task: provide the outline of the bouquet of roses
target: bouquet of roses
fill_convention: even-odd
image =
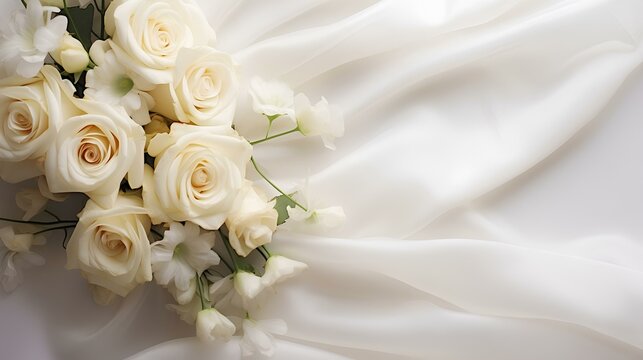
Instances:
[[[304,94],[295,94],[285,83],[255,79],[246,82],[232,56],[215,49],[215,33],[193,0],[25,0],[0,34],[0,177],[7,182],[31,181],[38,186],[16,194],[17,205],[25,212],[23,219],[1,219],[14,224],[0,228],[0,275],[3,288],[11,292],[21,280],[21,267],[43,263],[32,247],[43,244],[46,232],[61,231],[70,269],[78,269],[89,283],[95,300],[103,305],[126,295],[139,285],[153,280],[168,290],[178,304],[170,305],[186,322],[195,323],[198,337],[204,340],[225,339],[241,333],[244,353],[272,354],[271,333],[285,333],[284,321],[253,318],[264,290],[302,271],[307,265],[272,253],[266,248],[279,225],[317,223],[336,225],[345,217],[340,207],[312,209],[300,191],[285,192],[267,177],[253,157],[253,146],[291,133],[321,137],[326,147],[333,149],[333,139],[343,134],[343,117],[324,99],[313,105]],[[243,95],[250,99],[254,110],[265,117],[265,137],[251,142],[236,132],[234,124],[237,101]],[[70,192],[86,194],[86,203],[77,220],[63,220],[47,209],[48,201],[64,201]],[[284,132],[270,133],[275,120],[291,126]],[[263,189],[246,177],[251,171],[264,180]]]

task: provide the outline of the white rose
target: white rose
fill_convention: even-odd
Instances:
[[[192,123],[200,125],[231,125],[234,114],[238,92],[238,83],[236,71],[236,65],[229,55],[207,47],[181,49],[176,62],[173,78],[170,84],[158,86],[150,93],[155,100],[156,104],[153,110],[171,118],[187,123]]]
[[[235,204],[226,221],[229,232],[229,240],[230,244],[240,256],[245,257],[254,249],[271,241],[272,235],[276,229],[277,225],[278,214],[274,207],[274,201],[268,202],[264,194],[253,187],[251,182],[248,181],[238,194]]]
[[[50,146],[45,163],[45,171],[50,190],[55,193],[60,192],[83,192],[104,207],[110,207],[115,200],[122,180],[126,175],[131,188],[139,188],[142,184],[144,157],[145,135],[143,129],[130,118],[122,107],[115,107],[95,101],[76,99],[76,105],[85,113],[65,120],[60,127],[56,141]]]
[[[190,221],[208,230],[216,230],[222,225],[233,205],[236,197],[244,182],[246,167],[251,155],[252,149],[249,143],[228,126],[218,126],[202,127],[177,123],[172,123],[170,134],[158,134],[151,141],[148,147],[148,152],[151,156],[156,157],[154,169],[146,165],[143,189],[143,197],[153,222]]]
[[[208,45],[213,45],[215,38],[214,32],[207,22],[203,12],[193,0],[114,0],[107,10],[105,18],[106,31],[111,37],[109,42],[117,57],[126,67],[153,84],[166,84],[170,82],[178,53],[181,48]]]
[[[13,77],[0,80],[0,118],[2,122],[0,129],[0,175],[3,180],[10,182],[19,182],[42,174],[43,170],[41,165],[45,154],[56,136],[57,131],[64,119],[79,112],[71,102],[75,90],[71,82],[61,79],[59,72],[53,67],[48,65],[43,67],[36,77],[28,79]]]
[[[60,43],[56,49],[50,53],[53,59],[64,68],[64,70],[70,73],[77,73],[86,69],[89,63],[89,56],[87,52],[80,41],[72,36],[68,33],[65,33]]]
[[[86,206],[79,215],[79,221],[70,239],[67,249],[68,260],[67,269],[79,269],[89,282],[113,292],[120,296],[125,296],[140,283],[151,281],[152,273],[150,258],[150,245],[147,234],[150,228],[150,220],[140,198],[134,195],[119,194],[113,206],[107,209],[102,208],[94,201],[88,200]]]

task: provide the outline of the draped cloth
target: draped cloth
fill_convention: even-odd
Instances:
[[[232,53],[239,64],[244,88],[253,76],[282,80],[315,100],[322,96],[345,112],[346,135],[336,141],[337,151],[325,151],[319,139],[292,136],[255,146],[255,158],[277,183],[289,188],[308,177],[309,192],[322,206],[342,205],[348,218],[341,228],[324,233],[278,230],[269,249],[309,264],[307,272],[276,287],[257,317],[285,319],[290,331],[277,339],[276,359],[643,359],[643,122],[640,118],[643,95],[643,1],[637,0],[296,0],[249,1],[199,0],[218,37],[218,49]],[[57,245],[47,247],[48,265],[27,273],[27,283],[11,295],[0,298],[2,350],[11,358],[66,359],[240,359],[236,338],[227,343],[201,344],[193,336],[193,330],[163,308],[170,298],[154,285],[143,286],[114,308],[94,306],[79,274],[63,270],[64,255]],[[265,120],[252,113],[247,96],[239,99],[237,129],[251,140],[265,133]]]

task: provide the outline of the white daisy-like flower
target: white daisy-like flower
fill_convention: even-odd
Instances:
[[[306,95],[300,93],[295,97],[294,104],[297,125],[300,132],[305,136],[321,136],[324,144],[328,149],[335,150],[334,139],[344,135],[344,122],[342,114],[338,109],[329,105],[328,101],[324,98],[314,105],[311,105],[310,101]]]
[[[215,232],[202,232],[199,226],[189,222],[184,225],[174,222],[170,224],[170,229],[165,232],[163,240],[151,244],[151,255],[152,269],[156,280],[159,284],[175,290],[173,296],[181,303],[186,303],[192,299],[196,290],[194,280],[196,275],[201,275],[207,268],[219,264],[220,259],[217,253],[212,250],[215,242]]]
[[[32,245],[43,245],[45,242],[44,237],[31,234],[16,234],[12,226],[7,226],[0,229],[0,282],[3,288],[7,292],[11,292],[23,281],[22,269],[31,266],[36,266],[44,264],[44,258],[30,250]]]
[[[42,6],[39,0],[26,0],[26,8],[16,11],[0,36],[0,62],[4,69],[5,75],[17,75],[27,78],[33,77],[40,71],[49,52],[56,49],[66,31],[67,23],[67,17],[59,16],[52,18],[52,14],[60,11],[57,7]]]
[[[264,286],[269,287],[293,277],[308,268],[307,264],[278,255],[273,255],[266,261],[265,268],[265,272],[261,279]]]
[[[140,88],[150,86],[146,84],[141,84],[141,80],[135,80],[118,60],[114,52],[105,41],[96,41],[90,50],[90,56],[97,66],[87,72],[86,79],[86,84],[85,97],[107,103],[113,105],[119,105],[123,106],[132,119],[140,125],[145,125],[150,122],[149,109],[154,106],[154,99]]]
[[[287,85],[281,82],[275,81],[266,81],[260,78],[256,77],[250,81],[250,93],[252,100],[253,111],[271,117],[286,115],[294,120],[294,94],[292,89]]]
[[[256,351],[265,356],[270,357],[274,355],[275,347],[275,342],[273,334],[282,335],[286,334],[287,330],[287,324],[281,319],[270,319],[262,320],[244,319],[242,323],[243,332],[244,332],[243,338],[240,344],[243,356],[253,355]]]

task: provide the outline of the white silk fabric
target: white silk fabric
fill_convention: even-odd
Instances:
[[[284,318],[290,331],[277,339],[276,359],[643,359],[643,352],[643,130],[641,115],[643,100],[643,1],[637,0],[273,0],[199,0],[218,36],[218,47],[235,55],[245,85],[252,76],[283,80],[315,100],[323,96],[344,111],[347,131],[334,152],[324,150],[320,140],[294,136],[255,146],[255,157],[276,182],[290,188],[308,176],[310,192],[323,206],[342,205],[348,218],[343,227],[327,233],[307,234],[279,230],[270,248],[275,252],[309,263],[310,268],[301,276],[275,287],[258,318]],[[28,273],[26,285],[1,300],[0,346],[9,358],[56,359],[240,359],[238,340],[205,345],[192,338],[193,330],[163,308],[169,297],[151,284],[135,292],[116,307],[101,308],[93,304],[79,274],[63,270],[64,255],[57,245],[47,247],[48,265]],[[251,112],[247,97],[242,97],[238,111],[238,130],[250,139],[259,138],[265,130],[263,119]]]

